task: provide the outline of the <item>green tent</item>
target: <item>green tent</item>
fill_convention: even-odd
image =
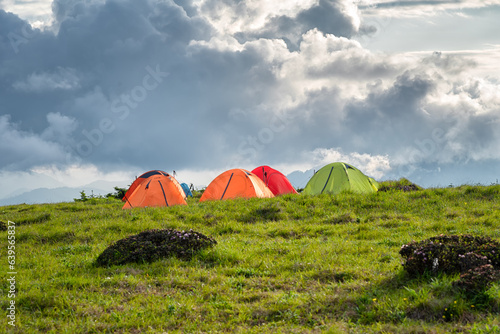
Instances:
[[[352,191],[358,193],[370,193],[378,191],[378,183],[372,178],[365,175],[358,169],[348,164],[341,162],[336,162],[326,165],[314,174],[307,184],[302,193],[308,195],[316,195],[325,193],[332,194],[336,194],[345,191]]]

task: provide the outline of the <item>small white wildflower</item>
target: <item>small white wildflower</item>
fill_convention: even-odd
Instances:
[[[438,259],[439,258],[434,258],[433,263],[433,270],[436,270],[439,264]]]

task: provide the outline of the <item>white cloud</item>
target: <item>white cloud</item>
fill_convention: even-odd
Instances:
[[[456,11],[456,15],[463,15],[462,10],[469,9],[475,9],[500,5],[500,0],[457,0],[431,1],[409,0],[398,1],[394,0],[361,0],[357,2],[360,9],[365,15],[382,15],[398,17],[432,16],[447,11]]]
[[[315,29],[304,34],[299,51],[292,53],[287,61],[280,66],[277,75],[283,83],[288,82],[297,88],[294,94],[295,98],[304,97],[311,91],[323,89],[337,89],[342,97],[346,99],[363,96],[367,91],[367,85],[377,80],[389,79],[393,77],[409,64],[404,58],[399,58],[383,54],[377,54],[365,49],[356,41],[328,34],[324,34]]]
[[[58,141],[63,143],[68,140],[73,133],[77,128],[78,125],[75,119],[67,116],[62,115],[59,113],[50,113],[46,115],[49,125],[40,136],[45,140]]]
[[[365,153],[351,152],[347,154],[343,152],[341,148],[318,148],[303,154],[303,158],[313,162],[314,164],[310,167],[320,167],[333,162],[344,162],[350,164],[359,169],[365,174],[378,179],[384,176],[391,168],[389,157],[380,155],[372,155]]]
[[[264,27],[272,17],[283,16],[295,17],[301,11],[305,10],[318,3],[318,0],[295,0],[273,1],[260,0],[235,2],[211,0],[202,0],[199,5],[200,10],[208,20],[220,33],[232,35],[236,33],[257,30]]]
[[[52,0],[23,1],[13,0],[3,0],[1,4],[2,8],[6,11],[18,14],[22,18],[27,20],[35,27],[43,27],[49,25],[51,21],[52,12],[51,7]]]
[[[98,181],[115,182],[117,186],[123,186],[126,184],[131,184],[136,177],[143,173],[139,171],[123,170],[104,171],[96,166],[91,164],[84,165],[70,165],[62,168],[54,165],[48,165],[38,166],[31,169],[31,173],[34,175],[42,175],[55,180],[60,184],[64,184],[71,187],[75,187],[84,186],[92,183]]]
[[[479,77],[494,81],[498,83],[500,79],[497,74],[498,69],[498,65],[500,62],[500,45],[485,45],[485,47],[478,50],[466,50],[468,49],[443,52],[443,54],[469,60],[474,62],[474,65],[471,69],[470,66],[463,67],[461,71],[470,71],[470,74]],[[463,64],[467,66],[471,64]]]
[[[79,83],[80,79],[75,70],[70,68],[64,68],[58,67],[55,71],[49,72],[36,72],[31,74],[24,80],[14,82],[13,87],[17,90],[28,92],[32,92],[41,93],[55,91],[65,91],[77,89],[80,85]]]

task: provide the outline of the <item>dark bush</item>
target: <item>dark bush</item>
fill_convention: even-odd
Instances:
[[[114,187],[115,191],[114,193],[109,193],[105,196],[109,198],[123,199],[123,196],[124,198],[126,191],[127,193],[128,188],[121,188],[116,186]]]
[[[463,289],[469,293],[476,293],[481,291],[489,287],[495,281],[499,280],[500,276],[500,271],[496,269],[490,264],[485,264],[468,270],[468,271],[460,275],[460,279],[453,283],[457,286]]]
[[[486,288],[492,282],[496,280],[500,277],[500,243],[488,237],[478,237],[470,235],[451,235],[449,236],[442,235],[417,242],[412,242],[401,247],[400,254],[404,258],[403,267],[412,277],[426,273],[434,274],[439,272],[448,274],[461,273],[461,279],[455,284],[463,288],[468,291],[477,291]]]
[[[412,184],[413,185],[403,185],[387,186],[383,186],[377,190],[382,192],[386,191],[395,190],[407,192],[414,191],[422,190],[417,186]]]
[[[422,188],[414,183],[404,178],[401,179],[397,181],[385,181],[381,182],[378,191],[384,192],[391,191],[405,191],[403,192],[417,191],[422,190]]]
[[[404,260],[403,266],[410,275],[418,275],[427,272],[460,273],[464,264],[460,256],[464,256],[468,253],[474,253],[481,256],[485,256],[496,269],[500,269],[500,244],[496,241],[488,237],[478,237],[470,235],[441,235],[417,242],[412,242],[401,247],[400,254]]]
[[[118,265],[135,262],[151,262],[166,257],[175,256],[179,258],[186,259],[191,258],[194,254],[202,249],[210,247],[216,244],[215,240],[200,233],[192,230],[186,231],[179,231],[172,229],[155,229],[142,232],[138,234],[120,240],[116,242],[103,251],[96,260],[96,264],[100,266]]]
[[[459,255],[460,271],[460,272],[464,273],[471,269],[481,266],[491,264],[491,261],[487,258],[489,257],[484,256],[471,252],[470,252],[463,255]]]
[[[0,231],[6,231],[8,228],[6,223],[1,221],[0,222]]]

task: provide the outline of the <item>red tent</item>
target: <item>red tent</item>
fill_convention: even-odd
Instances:
[[[275,195],[289,194],[290,193],[297,194],[297,192],[285,175],[278,171],[268,166],[261,166],[256,168],[251,172],[254,174],[264,181],[264,182],[272,192]]]

